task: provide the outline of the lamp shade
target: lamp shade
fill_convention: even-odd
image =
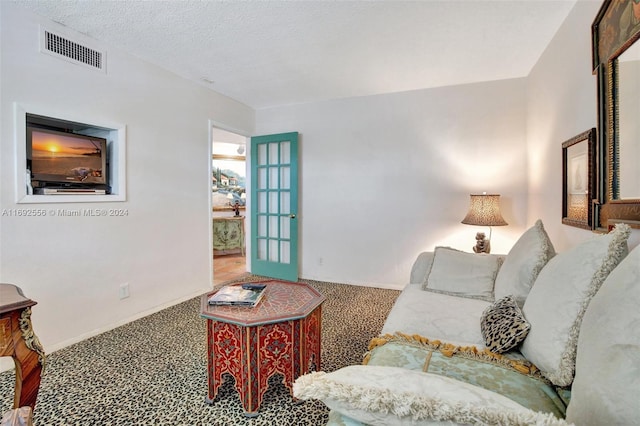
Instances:
[[[462,221],[463,224],[486,226],[499,226],[508,225],[501,215],[499,205],[499,199],[500,195],[492,194],[471,194],[470,205],[469,210],[466,216]]]

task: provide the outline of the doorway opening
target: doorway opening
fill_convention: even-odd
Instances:
[[[213,268],[214,286],[247,274],[246,253],[247,241],[246,228],[247,176],[246,137],[220,128],[212,127],[212,174],[211,178],[212,206],[211,217],[213,224]]]

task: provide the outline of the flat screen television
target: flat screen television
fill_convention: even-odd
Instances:
[[[107,166],[107,140],[102,138],[27,126],[27,154],[32,181],[38,181],[44,184],[67,184],[62,186],[91,186],[104,185],[108,183],[106,174]]]

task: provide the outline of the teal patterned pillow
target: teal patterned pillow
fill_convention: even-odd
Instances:
[[[486,345],[492,352],[503,353],[508,351],[514,348],[525,339],[531,327],[525,318],[514,297],[509,295],[496,301],[484,311],[481,317],[481,331]]]

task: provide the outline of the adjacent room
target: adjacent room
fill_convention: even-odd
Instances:
[[[100,1],[8,0],[0,2],[0,408],[5,424],[68,425],[260,425],[525,424],[638,424],[637,305],[640,301],[640,173],[639,169],[640,7],[638,0],[286,1]],[[223,287],[232,292],[232,302],[220,298]]]
[[[213,257],[214,284],[220,284],[246,274],[246,228],[245,224],[247,215],[246,205],[247,201],[246,162],[247,158],[246,151],[247,138],[243,136],[214,127],[212,131],[212,178],[211,189],[212,193]]]

